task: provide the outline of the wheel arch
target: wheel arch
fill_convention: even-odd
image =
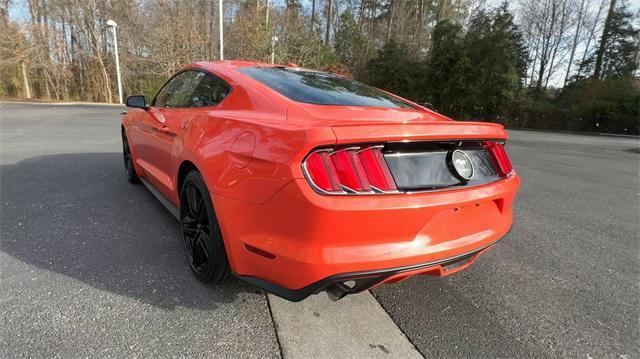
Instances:
[[[194,163],[188,160],[184,160],[180,165],[178,170],[177,177],[177,185],[176,187],[178,199],[180,196],[180,194],[184,180],[188,173],[195,170],[202,175],[202,173],[197,167]]]
[[[223,247],[225,251],[228,263],[231,269],[235,268],[235,261],[229,243],[227,243],[229,236],[226,234],[227,230],[224,226],[219,210],[216,205],[215,200],[211,192],[209,196],[211,202],[211,206],[213,210],[213,215],[218,225],[220,230]],[[177,179],[176,183],[177,187],[177,191],[178,209],[181,203],[180,194],[182,187],[187,176],[191,171],[195,171],[199,173],[203,181],[206,189],[208,187],[203,172],[191,161],[186,159],[181,162],[177,172]]]

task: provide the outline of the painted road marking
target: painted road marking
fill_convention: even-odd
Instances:
[[[336,302],[331,302],[325,292],[313,295],[301,302],[294,303],[270,294],[268,298],[282,351],[283,358],[289,359],[325,357],[330,358],[423,358],[371,294],[366,291],[359,294],[347,296]]]

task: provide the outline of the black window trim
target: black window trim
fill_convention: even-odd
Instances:
[[[234,88],[226,81],[219,76],[207,70],[202,69],[198,68],[187,68],[179,71],[172,75],[163,85],[157,92],[154,96],[151,102],[151,107],[156,107],[155,105],[156,99],[158,95],[174,78],[183,73],[189,71],[200,72],[219,80],[227,87],[228,91],[227,95],[221,101],[214,105],[198,107],[163,107],[161,108],[174,109],[201,108],[208,108],[220,106],[229,96],[233,92]]]

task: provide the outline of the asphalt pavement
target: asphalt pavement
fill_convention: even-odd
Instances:
[[[639,358],[640,279],[638,267],[640,260],[640,179],[638,139],[603,136],[591,136],[525,131],[511,131],[507,150],[523,183],[515,205],[515,223],[508,237],[482,256],[467,270],[446,278],[421,278],[374,290],[374,295],[421,352],[427,357],[530,357]]]
[[[0,357],[238,357],[281,358],[282,337],[272,316],[267,296],[256,288],[234,279],[222,286],[202,285],[193,278],[184,259],[177,223],[143,186],[132,186],[124,180],[119,129],[122,108],[99,106],[55,106],[0,103]],[[522,131],[512,131],[508,150],[523,183],[515,208],[516,220],[511,234],[466,270],[449,278],[416,277],[396,285],[384,285],[372,291],[373,295],[410,342],[424,357],[640,357],[639,336],[640,300],[639,262],[640,258],[640,153],[638,139]],[[347,301],[333,303],[335,316],[350,309]],[[280,325],[305,336],[304,326]],[[402,356],[384,349],[389,358]]]

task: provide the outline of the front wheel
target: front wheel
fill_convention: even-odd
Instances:
[[[140,182],[139,178],[134,168],[132,157],[128,140],[126,134],[123,130],[122,136],[123,150],[123,157],[124,161],[125,173],[128,182],[135,184]]]
[[[185,252],[187,259],[192,271],[198,280],[206,282],[220,283],[228,277],[229,271],[228,261],[224,247],[221,232],[214,212],[209,193],[200,174],[196,171],[192,171],[185,177],[180,196],[180,219]]]

